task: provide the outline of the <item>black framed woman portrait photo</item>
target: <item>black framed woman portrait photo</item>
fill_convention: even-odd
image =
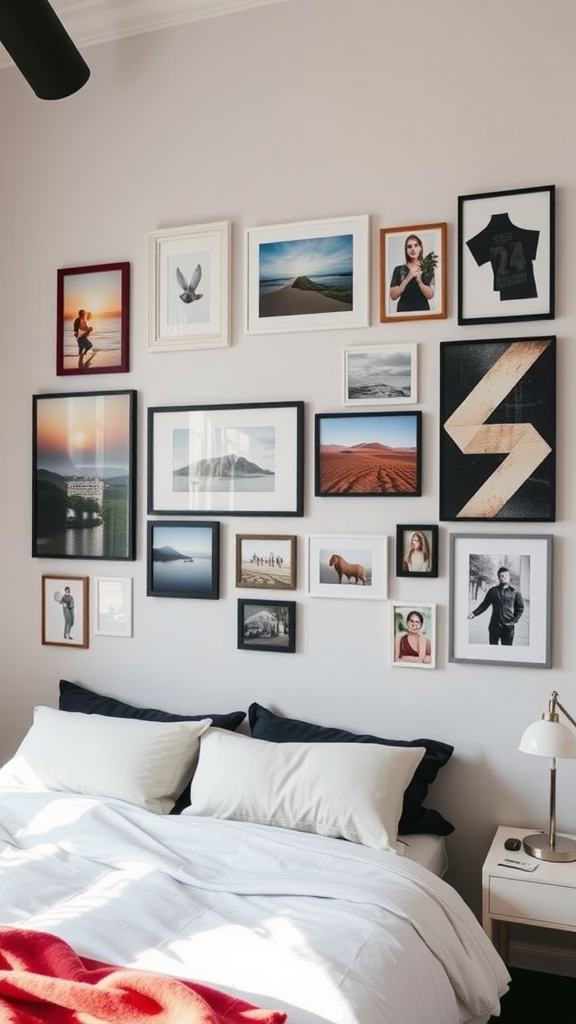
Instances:
[[[396,577],[438,577],[438,525],[411,525],[399,524],[396,528]]]

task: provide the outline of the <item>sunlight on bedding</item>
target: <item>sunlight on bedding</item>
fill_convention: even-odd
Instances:
[[[2,923],[52,933],[65,940],[81,956],[202,982],[256,1003],[287,1011],[292,1024],[460,1024],[488,1019],[506,983],[506,970],[472,914],[450,887],[407,858],[322,836],[287,829],[191,816],[158,815],[121,801],[48,793],[13,794],[2,792],[2,824],[11,838],[0,858]]]

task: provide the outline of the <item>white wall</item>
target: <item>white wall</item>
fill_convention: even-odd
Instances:
[[[93,75],[79,94],[53,105],[38,100],[14,68],[0,71],[0,345],[0,462],[3,569],[0,645],[2,660],[1,753],[9,757],[28,726],[35,703],[55,704],[61,676],[128,700],[190,713],[245,708],[254,699],[284,713],[394,737],[433,736],[455,744],[456,751],[429,800],[457,824],[449,843],[451,880],[478,909],[481,865],[496,823],[546,825],[548,766],[516,750],[523,727],[540,715],[553,687],[570,710],[576,709],[573,655],[573,546],[576,488],[570,470],[573,461],[576,301],[571,284],[576,215],[573,50],[576,13],[572,0],[442,0],[404,4],[383,0],[289,0],[280,4],[90,48],[86,53]],[[438,521],[439,344],[442,340],[527,337],[551,330],[558,335],[558,503],[556,524],[477,524],[489,533],[550,532],[556,537],[552,671],[447,663],[448,547],[453,524],[440,523],[440,576],[424,582],[394,578],[392,541],[396,523]],[[221,596],[217,603],[145,597],[146,406],[299,399],[306,402],[306,501],[303,519],[223,518]],[[94,388],[138,389],[138,551],[134,564],[31,559],[31,394]],[[313,413],[341,411],[342,348],[350,343],[418,341],[421,408],[424,422],[424,490],[421,499],[325,499],[313,497]],[[246,337],[243,331],[245,229],[250,226],[363,213],[371,214],[372,266],[371,327],[361,330]],[[458,328],[455,311],[457,195],[548,184],[557,185],[557,322]],[[233,221],[233,346],[223,350],[156,354],[148,353],[148,235],[155,229],[222,219]],[[390,597],[438,604],[438,666],[433,672],[391,669],[387,604],[308,598],[305,586],[305,535],[328,533],[387,533],[390,539]],[[129,259],[132,270],[132,370],[126,375],[55,377],[56,268]],[[236,650],[235,532],[297,533],[299,538],[298,651],[285,657]],[[379,228],[439,221],[449,223],[449,318],[444,321],[379,324],[377,278]],[[81,575],[128,574],[134,577],[134,636],[131,640],[91,636],[89,650],[50,648],[40,644],[40,577],[63,572]],[[558,825],[576,831],[576,764],[559,764]]]

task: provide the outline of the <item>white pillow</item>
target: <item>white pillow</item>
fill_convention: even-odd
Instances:
[[[211,725],[211,719],[177,722],[158,722],[61,711],[42,706],[35,708],[33,723],[12,759],[0,769],[0,788],[62,791],[116,798],[139,805],[158,813],[169,812],[192,774],[198,757],[200,735]]]
[[[423,747],[400,748],[375,744],[327,743],[276,743],[211,728],[201,737],[199,761],[191,785],[191,804],[183,813],[253,822],[348,839],[362,845],[400,852],[396,839],[404,792],[425,752]]]

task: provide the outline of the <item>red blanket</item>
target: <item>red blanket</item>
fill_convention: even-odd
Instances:
[[[52,934],[0,926],[0,1024],[132,1024],[283,1024],[287,1014],[258,1008],[246,1002],[206,986],[157,974],[119,967],[79,957],[67,943]]]

